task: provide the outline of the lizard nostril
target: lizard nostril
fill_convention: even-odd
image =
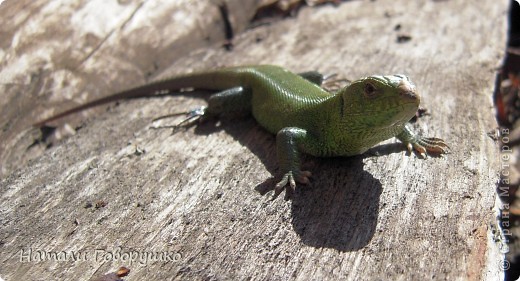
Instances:
[[[417,94],[414,85],[404,80],[403,80],[399,83],[398,87],[399,95],[405,99],[413,101],[419,101],[420,99],[419,95]]]
[[[417,100],[418,99],[418,95],[413,91],[402,91],[401,90],[400,95],[403,97],[407,99],[413,100]]]

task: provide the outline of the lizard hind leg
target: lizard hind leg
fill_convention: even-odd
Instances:
[[[208,106],[201,106],[184,112],[174,113],[154,119],[153,122],[161,119],[184,115],[187,117],[173,126],[164,126],[160,128],[173,128],[174,132],[175,132],[182,128],[188,128],[200,121],[203,121],[210,118],[228,114],[247,112],[251,112],[251,91],[247,88],[239,87],[236,87],[212,94],[209,98],[208,102]]]
[[[211,95],[208,101],[208,106],[205,113],[205,117],[211,117],[216,116],[249,113],[251,112],[251,108],[252,92],[250,88],[242,87],[234,87]]]

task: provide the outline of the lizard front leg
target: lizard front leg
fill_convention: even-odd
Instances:
[[[437,138],[433,138],[423,137],[413,132],[409,124],[406,124],[404,127],[402,132],[395,137],[397,138],[406,145],[409,151],[415,150],[423,157],[425,157],[427,153],[430,154],[443,154],[448,152],[449,146],[441,139]]]
[[[325,75],[317,71],[308,71],[306,72],[298,73],[298,75],[307,80],[319,86],[320,86],[326,90],[331,93],[335,92],[341,88],[345,84],[350,81],[347,79],[338,79],[334,78],[337,74]]]
[[[301,151],[305,144],[305,143],[310,141],[309,137],[305,129],[294,127],[287,127],[280,130],[277,134],[276,139],[277,155],[280,168],[283,174],[281,180],[276,184],[275,191],[275,197],[282,192],[282,191],[289,183],[289,187],[294,191],[296,187],[296,182],[308,185],[311,172],[307,171],[301,171],[300,168],[301,163],[300,156]]]
[[[325,76],[319,72],[317,71],[308,71],[306,72],[298,73],[298,75],[307,80],[317,85],[321,86],[324,80],[325,80]]]

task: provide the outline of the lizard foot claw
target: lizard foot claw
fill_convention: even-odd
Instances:
[[[444,154],[448,153],[450,148],[445,142],[445,141],[439,138],[420,138],[415,141],[407,143],[407,147],[409,152],[415,151],[423,157],[426,157],[426,154]]]
[[[165,126],[161,128],[173,128],[173,133],[177,132],[180,129],[189,127],[194,124],[205,116],[206,111],[206,107],[204,106],[200,106],[200,107],[190,110],[186,112],[175,113],[159,117],[152,120],[152,122],[158,121],[158,120],[177,116],[181,115],[185,115],[186,117],[185,119],[176,124],[172,126]]]
[[[287,185],[287,191],[291,193],[295,191],[296,187],[296,182],[306,185],[310,183],[310,179],[309,179],[312,175],[313,174],[309,171],[290,171],[286,173],[285,173],[280,181],[276,184],[274,198],[276,198],[283,190]]]

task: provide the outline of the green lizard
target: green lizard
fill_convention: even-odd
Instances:
[[[307,184],[312,173],[300,170],[300,155],[304,153],[319,157],[336,156],[351,156],[363,153],[376,144],[392,137],[396,137],[408,146],[409,151],[413,149],[423,156],[427,153],[447,153],[448,147],[443,140],[436,138],[424,138],[413,133],[407,122],[415,115],[420,102],[420,98],[408,77],[402,75],[372,76],[355,81],[335,93],[331,93],[320,87],[323,77],[317,72],[295,74],[281,67],[269,65],[234,67],[183,75],[145,85],[90,102],[39,122],[34,126],[40,126],[69,114],[98,105],[120,99],[147,96],[166,90],[180,90],[189,88],[220,91],[211,95],[207,106],[191,112],[185,121],[191,122],[198,119],[236,112],[250,112],[259,124],[268,131],[276,135],[277,155],[283,178],[276,184],[275,191],[277,195],[287,186],[294,190],[297,182]]]

